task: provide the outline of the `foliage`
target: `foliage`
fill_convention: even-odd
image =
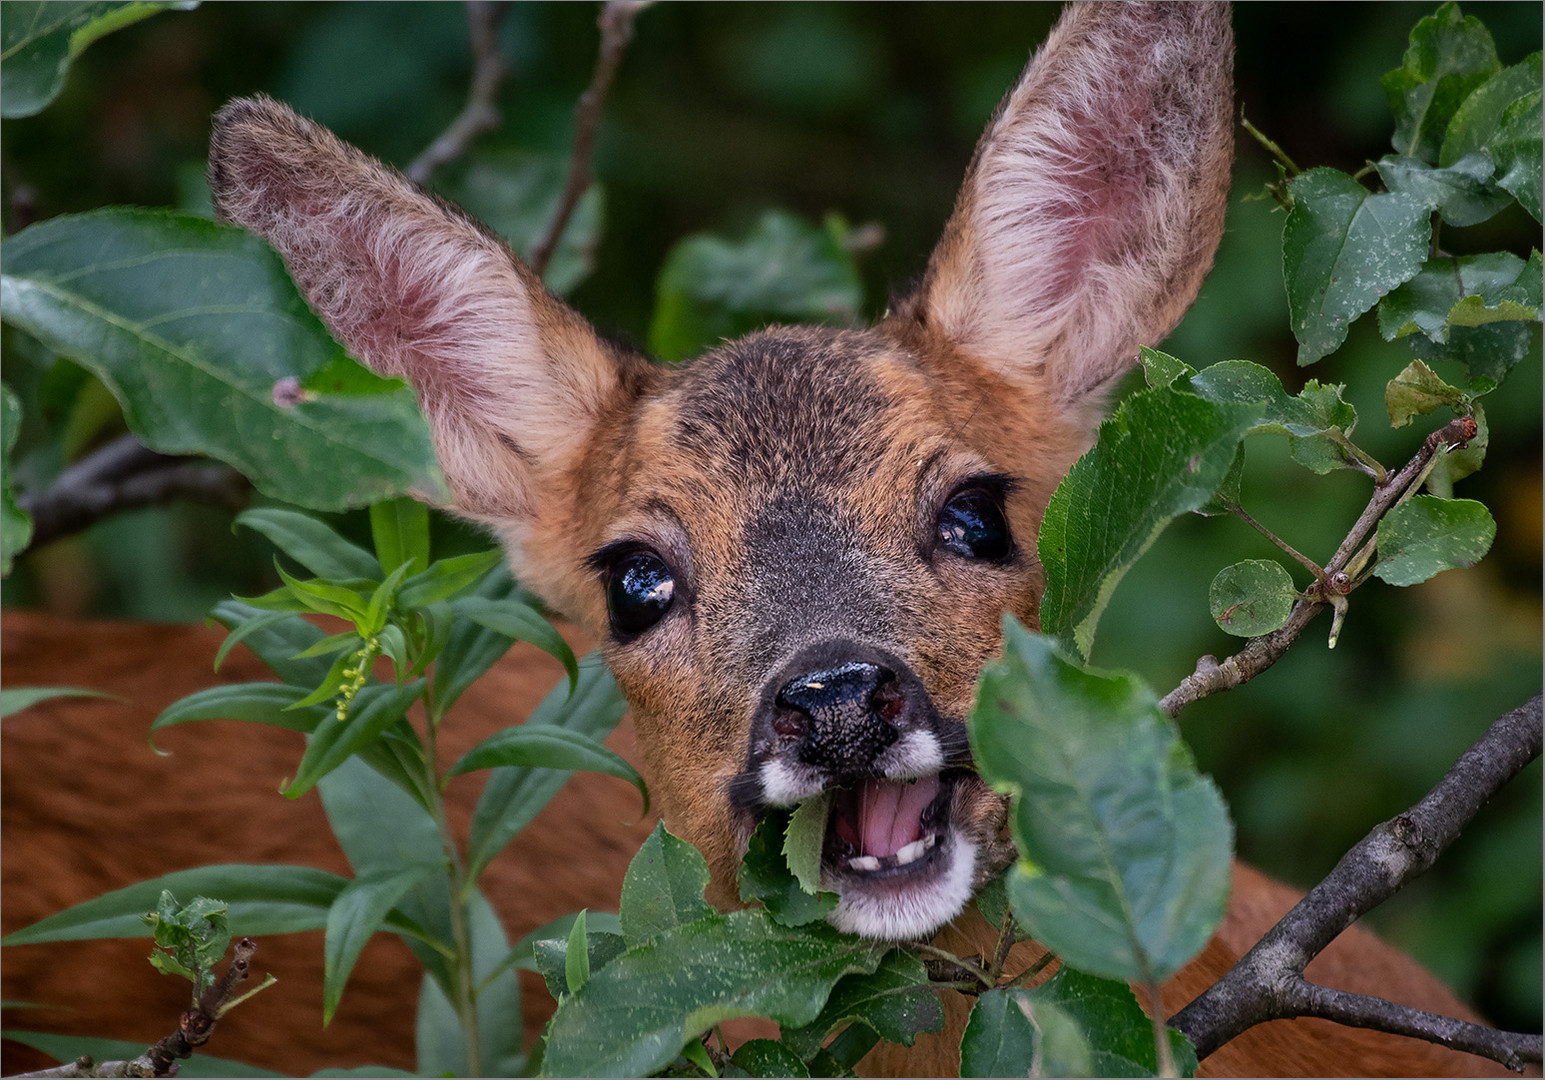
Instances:
[[[218,717],[282,726],[311,736],[286,796],[318,788],[356,875],[348,879],[303,867],[208,867],[120,890],[7,938],[7,943],[144,933],[134,921],[165,887],[218,895],[236,934],[326,929],[325,1017],[333,1014],[364,942],[379,929],[402,935],[426,967],[419,1015],[420,1069],[431,1074],[540,1068],[545,1075],[730,1072],[764,1075],[839,1074],[881,1038],[904,1043],[943,1024],[930,970],[915,952],[842,936],[819,920],[832,901],[818,892],[820,806],[762,823],[741,872],[741,898],[763,906],[723,916],[702,899],[708,870],[696,851],[658,828],[630,867],[615,922],[594,911],[511,947],[476,885],[478,875],[576,767],[643,782],[599,741],[621,715],[621,699],[599,663],[579,661],[489,552],[430,560],[430,518],[406,493],[438,494],[441,482],[408,391],[360,370],[325,334],[270,251],[241,233],[172,211],[110,210],[58,217],[5,241],[4,321],[41,355],[74,359],[114,395],[131,430],[156,449],[205,453],[239,467],[265,495],[314,510],[371,503],[372,553],[316,518],[271,505],[239,517],[311,577],[277,566],[281,587],[212,612],[284,681],[212,689],[171,706],[151,729]],[[1065,961],[1050,980],[1028,987],[1000,969],[969,989],[979,994],[961,1052],[964,1072],[1142,1075],[1166,1064],[1195,1069],[1182,1038],[1155,1035],[1125,981],[1155,985],[1198,950],[1222,915],[1232,834],[1228,813],[1140,677],[1082,671],[1114,589],[1168,526],[1189,513],[1244,517],[1245,446],[1286,434],[1292,460],[1329,485],[1348,470],[1380,478],[1392,472],[1353,438],[1358,417],[1346,386],[1309,380],[1293,394],[1269,368],[1240,360],[1201,366],[1145,349],[1147,386],[1128,396],[1054,496],[1039,541],[1047,582],[1040,636],[1008,623],[1004,660],[985,673],[972,736],[982,773],[1015,799],[1012,822],[1020,852],[995,921],[1026,927]],[[1348,593],[1372,578],[1407,586],[1485,556],[1496,527],[1479,501],[1451,499],[1452,485],[1481,467],[1487,429],[1481,403],[1534,348],[1541,308],[1539,252],[1446,253],[1444,239],[1516,207],[1540,219],[1540,54],[1504,69],[1484,27],[1449,3],[1414,29],[1405,59],[1382,83],[1395,115],[1394,152],[1361,174],[1283,166],[1283,272],[1300,365],[1333,355],[1370,310],[1385,341],[1406,341],[1414,358],[1382,391],[1394,428],[1442,410],[1477,421],[1470,447],[1443,454],[1348,561]],[[847,225],[770,211],[740,241],[702,234],[682,240],[660,269],[650,343],[673,360],[771,320],[854,318],[864,295]],[[462,691],[518,638],[562,658],[571,678],[532,717],[436,772],[433,738]],[[556,201],[561,172],[550,159],[486,153],[451,171],[440,184],[526,251]],[[1327,598],[1325,572],[1273,537],[1313,579],[1300,591],[1278,561],[1241,560],[1217,573],[1210,609],[1224,631],[1246,637],[1278,630],[1302,596]],[[542,1048],[519,1046],[514,966],[540,969],[561,1003]],[[562,292],[583,280],[603,208],[596,193],[583,204],[548,278]],[[446,828],[439,793],[450,776],[486,770],[489,778],[465,843]],[[22,406],[5,390],[5,561],[25,548],[29,524],[12,497],[11,455]],[[14,39],[30,64],[84,48],[91,22]],[[778,1021],[783,1038],[730,1049],[710,1034],[721,1020],[751,1014]],[[7,3],[5,47],[11,79],[14,17]],[[341,621],[348,628],[326,635],[312,615]],[[37,92],[39,110],[58,90],[59,79]],[[74,5],[100,21],[112,5]]]

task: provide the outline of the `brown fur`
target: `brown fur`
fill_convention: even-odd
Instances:
[[[795,768],[757,742],[776,694],[855,656],[880,657],[899,690],[897,722],[944,745],[961,734],[980,667],[996,652],[1004,610],[1035,626],[1042,581],[1033,541],[1052,488],[1091,441],[1106,392],[1144,343],[1158,343],[1193,299],[1221,232],[1231,144],[1231,39],[1225,7],[1200,4],[1099,4],[1070,8],[989,126],[920,290],[871,330],[773,328],[722,346],[691,364],[666,370],[604,343],[487,232],[325,131],[266,99],[232,102],[217,119],[209,173],[220,213],[270,239],[321,316],[365,363],[414,382],[460,512],[486,523],[504,540],[519,579],[598,640],[630,703],[646,774],[669,827],[702,849],[712,869],[711,900],[733,904],[735,868],[754,820],[752,805],[733,796],[741,779],[768,792],[765,767]],[[1276,1061],[1265,1033],[1209,1061],[1208,1068],[1249,1072],[1443,1071],[1453,1058],[1424,1047],[1401,1059],[1389,1040],[1339,1030],[1294,1036]],[[957,900],[935,903],[934,928],[958,913],[970,881],[992,867],[965,852],[1000,848],[1004,808],[973,775],[955,785],[949,837],[930,866],[966,867]],[[622,550],[649,550],[669,568],[676,592],[664,616],[641,632],[612,631],[606,598],[608,568]],[[1210,982],[1270,921],[1280,893],[1245,869],[1220,937],[1168,987],[1172,1007]],[[1001,557],[974,558],[940,543],[940,512],[955,493],[993,483],[1014,542]],[[1443,994],[1365,935],[1348,936],[1328,972],[1374,992]],[[908,1054],[887,1050],[874,1065],[916,1075],[955,1068],[949,1035]],[[989,947],[966,915],[945,939]],[[839,889],[857,905],[865,884]]]

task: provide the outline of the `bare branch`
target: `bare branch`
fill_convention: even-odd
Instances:
[[[195,1005],[182,1013],[176,1029],[133,1059],[97,1062],[86,1054],[69,1063],[49,1069],[15,1075],[21,1077],[165,1077],[177,1075],[179,1059],[185,1059],[209,1040],[220,1017],[233,1005],[250,994],[237,995],[236,991],[248,976],[252,957],[258,947],[251,938],[243,938],[235,942],[232,959],[225,973],[201,995]]]
[[[181,498],[240,509],[248,504],[249,483],[231,468],[201,460],[162,455],[144,446],[132,435],[125,435],[105,445],[61,473],[45,492],[19,496],[17,505],[34,519],[31,546],[36,547],[83,529],[97,521],[121,511],[163,504]]]
[[[603,6],[599,19],[601,41],[592,80],[577,102],[575,139],[564,191],[558,207],[544,234],[533,248],[527,261],[532,270],[540,277],[544,274],[559,241],[580,199],[590,185],[593,142],[606,96],[632,35],[633,21],[637,13],[648,6],[649,0],[609,0]]]
[[[1541,1062],[1541,1036],[1504,1033],[1384,1001],[1316,986],[1303,979],[1304,969],[1340,932],[1427,869],[1487,801],[1542,751],[1541,696],[1501,717],[1430,792],[1411,809],[1376,827],[1344,856],[1333,871],[1302,900],[1225,975],[1169,1021],[1191,1039],[1202,1058],[1250,1027],[1271,1019],[1306,1015],[1420,1038],[1489,1057],[1517,1070],[1526,1062]]]
[[[1196,670],[1160,701],[1160,708],[1173,718],[1184,706],[1203,697],[1237,686],[1264,672],[1282,656],[1317,613],[1332,602],[1326,590],[1345,596],[1352,586],[1351,578],[1362,571],[1361,561],[1366,557],[1364,544],[1381,519],[1424,480],[1439,452],[1464,447],[1478,430],[1474,418],[1463,417],[1428,435],[1418,453],[1404,466],[1375,487],[1373,495],[1331,560],[1325,566],[1321,580],[1310,586],[1309,595],[1294,606],[1285,625],[1276,631],[1250,640],[1238,653],[1220,662],[1209,656],[1199,660]]]
[[[501,119],[496,103],[498,94],[509,73],[498,47],[498,29],[508,9],[508,2],[487,0],[469,0],[467,6],[474,65],[468,99],[462,110],[451,123],[404,171],[417,184],[426,184],[437,169],[465,153],[477,136],[498,127]]]

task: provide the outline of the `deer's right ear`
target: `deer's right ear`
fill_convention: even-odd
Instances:
[[[546,482],[576,463],[599,420],[630,401],[642,358],[620,352],[601,339],[582,318],[554,298],[505,245],[456,209],[422,192],[405,178],[269,98],[234,100],[216,116],[209,163],[210,181],[219,215],[266,238],[280,252],[299,288],[338,340],[374,371],[406,377],[416,390],[459,512],[491,522],[517,524],[531,516]]]

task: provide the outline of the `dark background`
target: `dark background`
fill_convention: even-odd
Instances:
[[[596,155],[607,208],[595,272],[570,299],[605,332],[646,341],[658,268],[673,243],[696,230],[739,235],[769,206],[882,226],[885,241],[862,259],[871,314],[922,270],[985,119],[1058,13],[1055,4],[834,4],[662,4],[644,12],[607,106]],[[1283,662],[1256,683],[1186,709],[1180,727],[1231,803],[1242,857],[1302,887],[1314,882],[1371,826],[1415,801],[1496,716],[1539,689],[1541,670],[1541,376],[1537,350],[1486,403],[1493,436],[1487,467],[1456,492],[1488,503],[1499,523],[1494,549],[1480,565],[1404,590],[1373,583],[1356,593],[1339,647],[1325,649],[1326,618],[1316,623]],[[470,72],[464,9],[459,4],[247,3],[162,14],[97,42],[75,63],[62,97],[40,115],[3,124],[4,227],[106,204],[207,206],[202,171],[210,114],[232,96],[266,90],[391,163],[406,165],[458,112]],[[1537,763],[1486,810],[1432,872],[1370,918],[1381,932],[1417,955],[1497,1022],[1537,1031],[1541,1008],[1541,782]],[[1392,123],[1377,78],[1399,63],[1410,27],[1433,7],[1402,3],[1246,4],[1236,8],[1238,104],[1303,167],[1328,164],[1350,172],[1387,152]],[[1355,325],[1346,348],[1307,372],[1295,368],[1278,252],[1281,211],[1250,198],[1273,174],[1268,157],[1241,131],[1227,236],[1200,301],[1166,348],[1195,366],[1241,357],[1270,365],[1294,391],[1310,376],[1347,384],[1361,417],[1357,442],[1391,467],[1410,457],[1427,426],[1391,431],[1382,406],[1383,384],[1411,359],[1406,345],[1381,341],[1370,317]],[[128,514],[26,555],[4,588],[4,602],[93,616],[195,621],[218,598],[269,587],[267,546],[230,532],[228,513],[182,506]],[[1219,568],[1241,558],[1274,558],[1276,550],[1235,520],[1189,518],[1175,523],[1121,585],[1102,622],[1095,662],[1139,671],[1164,693],[1206,652],[1224,656],[1238,647],[1207,616],[1206,587]],[[482,143],[567,153],[574,101],[589,79],[598,38],[592,4],[520,4],[505,19],[501,47],[514,72],[503,93],[504,125]],[[1282,440],[1252,441],[1244,505],[1311,558],[1327,558],[1368,496],[1368,480],[1351,472],[1320,479],[1290,462]],[[122,430],[113,401],[99,387],[67,414],[28,415],[21,452],[61,425],[78,453]],[[1541,46],[1539,4],[1464,4],[1493,30],[1504,65]],[[1482,226],[1443,234],[1455,252],[1538,246],[1539,228],[1517,209]],[[27,382],[8,334],[6,380]],[[470,547],[476,537],[446,522],[444,539]],[[51,466],[33,461],[30,482],[45,483]]]

